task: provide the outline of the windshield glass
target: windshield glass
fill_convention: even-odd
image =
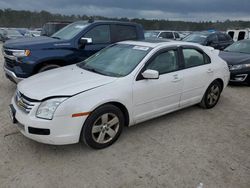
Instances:
[[[191,34],[189,35],[182,40],[188,42],[200,43],[204,43],[207,37],[206,35],[200,34]]]
[[[80,22],[76,22],[69,25],[63,28],[52,35],[51,37],[54,38],[62,39],[67,40],[71,39],[81,32],[84,28],[85,28],[90,24],[86,21],[78,21]]]
[[[156,38],[159,34],[159,32],[151,31],[146,31],[144,34],[145,38]]]
[[[152,48],[141,46],[132,45],[126,44],[116,44],[116,45],[106,48],[97,53],[86,60],[78,64],[78,66],[84,69],[101,74],[114,77],[121,77],[125,76],[131,72],[140,62],[148,53],[151,49]]]
[[[234,43],[225,49],[224,51],[234,52],[245,53],[250,54],[250,41],[246,40],[244,41],[239,41]]]

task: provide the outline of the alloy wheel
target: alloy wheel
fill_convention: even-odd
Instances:
[[[111,113],[104,113],[106,114],[102,114],[94,123],[92,129],[92,137],[94,141],[100,144],[104,144],[111,141],[116,135],[118,132],[120,124],[119,123],[119,119],[115,114]]]

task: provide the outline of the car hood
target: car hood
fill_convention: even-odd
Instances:
[[[26,79],[18,83],[17,89],[23,94],[29,98],[36,100],[42,100],[49,97],[58,96],[72,96],[82,92],[103,86],[112,82],[118,78],[106,76],[95,73],[82,69],[75,65],[68,66],[51,70],[35,75]]]
[[[3,47],[5,48],[16,49],[27,49],[32,50],[36,49],[53,48],[60,46],[70,46],[71,44],[67,41],[53,38],[44,36],[38,36],[40,37],[36,37],[18,38],[14,40],[6,41]]]
[[[235,65],[244,63],[248,61],[249,63],[250,59],[250,54],[240,53],[235,52],[231,52],[221,51],[219,54],[220,57],[224,60],[230,65]]]

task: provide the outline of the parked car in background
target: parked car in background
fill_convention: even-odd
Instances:
[[[231,72],[230,81],[232,83],[246,83],[250,86],[250,39],[245,39],[247,40],[243,40],[236,42],[225,49],[225,50],[220,52],[220,57],[225,60],[228,64],[230,72]]]
[[[49,22],[45,24],[44,25],[42,28],[41,35],[44,36],[50,36],[52,35],[64,27],[72,23],[73,22],[65,21],[52,21],[50,22]]]
[[[28,30],[25,34],[24,36],[27,37],[36,37],[41,36],[41,31],[35,30]]]
[[[191,42],[198,43],[205,46],[210,46],[216,49],[222,50],[224,49],[233,43],[233,41],[231,37],[228,34],[220,32],[210,32],[207,31],[203,32],[195,32],[189,35],[182,40],[186,42]]]
[[[4,60],[5,58],[4,69],[7,77],[12,81],[17,82],[21,80],[37,73],[67,65],[76,63],[84,60],[98,51],[111,44],[119,41],[128,40],[144,40],[144,33],[141,25],[129,22],[109,21],[96,21],[92,22],[84,21],[78,21],[67,26],[57,32],[50,37],[45,36],[29,38],[26,38],[14,41],[6,42],[3,46]]]
[[[161,38],[165,39],[180,40],[180,36],[178,32],[173,31],[157,30],[148,30],[147,32],[146,30],[144,34],[145,38]]]
[[[216,50],[207,48],[200,45],[180,42],[169,42],[155,43],[127,41],[112,45],[97,53],[81,63],[41,73],[24,80],[18,84],[16,93],[12,99],[10,107],[10,115],[20,131],[29,138],[43,143],[60,145],[76,143],[80,141],[85,143],[90,147],[98,149],[107,147],[116,141],[121,133],[124,126],[130,126],[191,105],[199,104],[204,108],[213,108],[217,103],[222,91],[227,85],[229,77],[228,65],[218,55]]]
[[[24,36],[28,30],[27,28],[15,28],[15,30],[17,30],[20,34]]]
[[[249,39],[250,37],[250,29],[248,28],[244,29],[231,29],[227,30],[227,32],[226,33],[231,36],[231,38],[235,41],[243,40],[245,39]]]
[[[0,32],[0,41],[4,42],[11,39],[16,39],[23,38],[23,34],[22,36],[17,30],[13,29],[2,29],[1,27]]]
[[[193,32],[187,31],[178,31],[178,32],[180,36],[180,38],[181,40],[192,33]]]

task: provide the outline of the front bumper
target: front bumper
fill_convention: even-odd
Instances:
[[[16,83],[21,82],[19,81],[23,80],[23,78],[17,77],[15,73],[13,71],[9,70],[5,67],[4,66],[4,71],[7,78]]]
[[[85,116],[74,118],[70,116],[56,116],[51,120],[47,120],[36,118],[35,113],[40,103],[34,105],[33,109],[28,114],[22,111],[16,103],[13,96],[11,104],[15,110],[15,119],[16,123],[15,124],[20,132],[25,136],[35,141],[47,144],[57,145],[61,145],[77,143],[79,142],[82,127],[87,117]]]

